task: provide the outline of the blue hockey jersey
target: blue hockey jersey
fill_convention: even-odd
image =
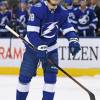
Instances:
[[[65,9],[60,6],[59,6],[54,10],[49,10],[47,6],[47,3],[45,2],[41,2],[43,3],[39,3],[33,6],[32,6],[31,10],[31,14],[30,14],[28,23],[27,28],[27,36],[29,40],[32,44],[36,46],[43,45],[48,45],[48,47],[53,47],[49,49],[52,49],[47,51],[51,51],[56,48],[57,37],[58,35],[59,29],[61,29],[63,33],[64,36],[69,39],[70,38],[72,38],[76,36],[75,31],[76,30],[72,27],[71,23],[68,22],[67,17],[69,17],[65,14],[67,14]]]
[[[4,12],[0,12],[0,33],[4,33],[9,31],[5,29],[5,25],[9,23],[11,19],[11,12],[10,11],[6,11]]]
[[[16,14],[17,20],[18,22],[23,24],[24,25],[25,24],[26,26],[28,19],[28,14],[27,10],[23,11],[21,9],[17,9]]]
[[[76,8],[72,6],[74,5],[70,6],[67,8],[68,14],[68,18],[69,22],[73,25],[74,28],[76,28],[77,21],[75,19],[75,14],[74,14],[77,8]]]
[[[77,25],[77,30],[85,33],[86,32],[88,36],[88,32],[85,31],[90,30],[91,26],[92,27],[92,31],[95,31],[97,22],[98,20],[94,11],[95,10],[93,10],[88,7],[85,8],[87,9],[81,10],[80,6],[78,9],[77,7],[77,10],[75,12],[75,19],[77,22],[76,27]]]
[[[18,33],[24,36],[26,35],[26,25],[28,21],[28,16],[29,18],[28,11],[26,10],[22,11],[21,9],[17,9],[16,14],[17,19],[16,17],[17,21],[18,22],[16,22],[18,27],[17,32],[18,30]]]

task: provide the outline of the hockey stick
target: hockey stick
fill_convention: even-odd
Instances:
[[[76,83],[78,85],[89,94],[90,100],[96,100],[95,97],[95,95],[89,90],[79,82],[68,73],[56,64],[50,59],[48,59],[48,62],[54,65],[63,73]],[[18,38],[19,38],[26,44],[31,48],[37,50],[37,48],[26,40],[24,38],[20,37],[18,33],[17,33],[8,26],[6,24],[5,28],[11,32],[12,34]]]

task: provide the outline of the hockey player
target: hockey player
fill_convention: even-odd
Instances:
[[[1,1],[0,4],[0,37],[5,38],[10,37],[9,32],[9,31],[5,29],[5,25],[9,23],[11,19],[11,13],[7,8],[4,1]]]
[[[18,85],[17,88],[16,100],[26,100],[29,90],[29,88],[30,82],[33,76],[36,76],[37,65],[39,60],[41,60],[42,64],[43,71],[44,75],[44,83],[43,92],[43,96],[42,100],[54,100],[55,89],[54,89],[56,82],[57,78],[57,74],[58,70],[57,69],[54,65],[47,61],[47,59],[50,59],[57,64],[58,64],[58,60],[57,45],[57,36],[60,28],[61,28],[64,36],[68,39],[69,43],[69,49],[73,56],[74,56],[79,52],[80,48],[78,36],[75,32],[74,28],[72,26],[67,20],[66,14],[66,10],[63,8],[59,6],[60,0],[49,0],[42,2],[32,6],[31,10],[31,14],[30,14],[28,23],[27,28],[27,35],[25,38],[36,47],[37,47],[38,50],[33,50],[28,47],[28,45],[26,45],[26,50],[24,54],[23,59],[20,70],[19,79]]]
[[[84,37],[88,36],[86,37],[92,37],[96,36],[95,29],[96,29],[96,25],[98,20],[94,11],[95,10],[90,9],[90,7],[87,7],[86,0],[80,0],[80,6],[75,12],[75,17],[77,18],[75,18],[77,22],[77,28],[79,35],[79,36]]]

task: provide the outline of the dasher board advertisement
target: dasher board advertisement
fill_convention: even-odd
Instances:
[[[100,39],[98,38],[80,38],[80,39],[79,43],[80,41],[81,48],[80,52],[74,57],[70,54],[68,47],[68,40],[66,39],[61,39],[63,38],[59,39],[58,40],[58,48],[59,60],[59,64],[61,67],[68,68],[100,68]],[[12,39],[11,42],[11,46],[10,43],[10,39],[0,39],[0,67],[6,66],[7,67],[13,66],[14,67],[19,67],[21,63],[25,49],[24,43],[21,40],[17,39]]]

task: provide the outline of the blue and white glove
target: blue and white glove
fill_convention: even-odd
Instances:
[[[72,55],[75,56],[76,56],[77,53],[81,50],[80,45],[77,38],[71,38],[69,41],[69,49]]]
[[[40,59],[45,59],[47,56],[47,47],[49,46],[45,45],[41,45],[36,48],[38,49],[36,53],[37,53],[37,57]]]

